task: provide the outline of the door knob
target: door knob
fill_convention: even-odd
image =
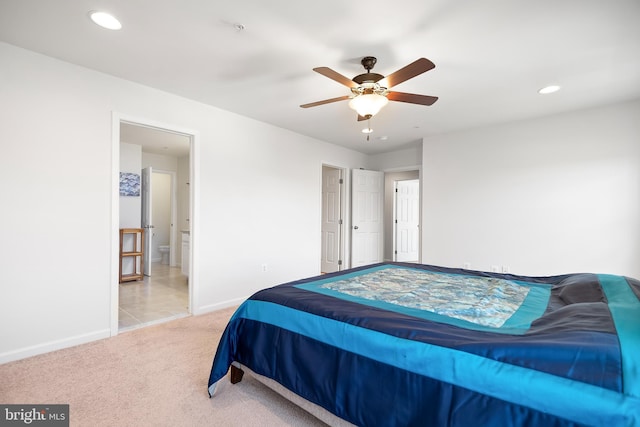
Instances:
[[[360,228],[358,226],[354,226],[354,229],[358,230],[356,229]]]

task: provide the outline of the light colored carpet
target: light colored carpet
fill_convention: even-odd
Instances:
[[[231,385],[227,378],[221,381],[214,397],[210,399],[207,392],[207,382],[212,361],[221,334],[234,309],[228,309],[204,315],[184,318],[153,326],[126,332],[112,338],[0,365],[0,404],[70,404],[70,426],[326,426],[322,422],[288,401],[247,375],[239,384]]]

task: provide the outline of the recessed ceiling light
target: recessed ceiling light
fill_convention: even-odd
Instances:
[[[107,29],[114,30],[118,30],[122,28],[121,23],[114,16],[110,14],[105,12],[95,11],[90,11],[89,14],[90,19],[95,23],[100,26]]]
[[[560,90],[560,86],[556,85],[552,85],[541,88],[538,92],[540,94],[550,94],[556,92]]]

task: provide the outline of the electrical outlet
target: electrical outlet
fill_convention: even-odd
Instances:
[[[463,269],[467,269],[467,270],[471,269],[471,263],[469,262],[464,262],[463,265]]]
[[[261,266],[262,272],[266,272],[268,271],[268,267],[267,263],[263,263]]]
[[[498,272],[500,271],[499,266],[495,265],[492,265],[491,268],[491,272]]]
[[[503,265],[502,268],[502,273],[510,273],[510,267],[508,266]]]

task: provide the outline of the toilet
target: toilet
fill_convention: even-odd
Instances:
[[[158,249],[162,257],[161,262],[161,264],[169,265],[169,259],[170,249],[169,245],[159,245]]]

